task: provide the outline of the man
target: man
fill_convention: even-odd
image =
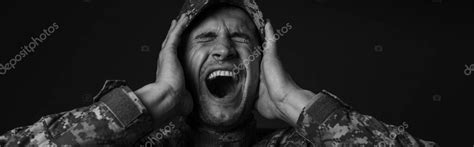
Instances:
[[[95,98],[95,103],[89,106],[47,116],[31,126],[17,128],[0,136],[0,146],[101,146],[105,145],[122,146],[289,146],[436,146],[433,142],[424,141],[413,137],[398,127],[386,124],[371,117],[357,113],[329,92],[323,91],[317,94],[299,87],[284,70],[278,58],[276,41],[272,26],[269,21],[263,22],[262,14],[253,0],[234,0],[226,1],[188,0],[185,4],[178,20],[173,20],[159,55],[156,76],[156,81],[133,92],[121,81],[107,81],[101,91]],[[292,127],[277,131],[262,139],[257,140],[255,125],[251,112],[254,108],[266,118],[283,120]],[[243,62],[254,53],[259,52],[263,47],[263,52],[252,62]],[[236,72],[235,65],[243,65]]]

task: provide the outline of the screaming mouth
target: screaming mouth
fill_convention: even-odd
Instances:
[[[222,98],[234,92],[238,89],[239,77],[238,75],[231,71],[223,70],[218,70],[211,72],[206,79],[206,85],[208,89],[211,94],[218,98]]]

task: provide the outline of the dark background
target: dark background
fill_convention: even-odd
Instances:
[[[279,40],[280,55],[286,69],[301,87],[317,92],[325,89],[337,95],[360,112],[397,126],[405,122],[409,125],[408,132],[417,137],[438,142],[442,146],[473,146],[472,107],[470,101],[474,97],[473,88],[474,70],[472,75],[464,75],[465,66],[474,64],[472,51],[474,48],[473,1],[430,0],[426,1],[374,0],[362,1],[332,0],[273,0],[271,1],[258,1],[265,18],[271,19],[274,28],[278,29],[289,23],[294,27]],[[155,0],[129,1],[98,0],[68,1],[8,1],[2,2],[1,17],[0,64],[4,64],[21,51],[20,47],[30,42],[30,37],[38,37],[42,31],[56,22],[60,27],[31,53],[22,59],[15,68],[0,76],[0,133],[17,127],[31,124],[46,114],[56,113],[91,104],[91,99],[100,89],[106,79],[126,79],[130,87],[136,89],[154,80],[158,52],[172,19],[176,17],[183,1],[159,1]],[[286,126],[282,122],[265,120],[258,116],[260,128],[277,128]]]

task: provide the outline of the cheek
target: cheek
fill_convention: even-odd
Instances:
[[[240,59],[242,63],[248,71],[249,72],[248,78],[255,79],[257,79],[253,77],[257,76],[258,77],[260,61],[263,54],[258,49],[249,47],[243,47],[238,49],[238,53],[240,57]]]
[[[251,81],[250,80],[251,84],[250,82],[251,85],[256,84],[258,84],[259,80],[258,80],[260,76],[260,67],[259,69],[260,61],[258,60],[254,60],[256,61],[251,62],[248,68],[250,69],[249,72],[249,77]]]
[[[242,61],[248,70],[247,71],[247,77],[246,92],[247,97],[253,97],[259,84],[260,70],[260,66],[261,58],[263,54],[260,52],[256,50],[251,50],[253,51],[248,51],[242,52]]]
[[[259,84],[260,80],[259,81],[260,75],[260,58],[258,58],[254,60],[256,61],[251,62],[249,69],[250,69],[249,72],[250,72],[249,75],[249,94],[252,95],[256,90]]]
[[[186,76],[192,79],[194,80],[192,81],[198,81],[199,79],[200,68],[202,64],[205,59],[205,53],[201,51],[202,52],[198,52],[201,50],[197,49],[193,49],[191,50],[185,54],[185,59],[183,67],[186,73]]]
[[[245,56],[248,56],[244,59],[248,61],[244,61],[249,63],[247,65],[247,69],[248,68],[250,73],[249,73],[250,78],[254,79],[258,79],[259,77],[260,70],[260,66],[261,58],[263,54],[262,53],[257,51],[252,51],[254,52],[249,52],[251,53]]]

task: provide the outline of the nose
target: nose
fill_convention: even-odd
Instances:
[[[218,42],[214,47],[211,52],[211,56],[217,61],[222,61],[231,59],[236,57],[236,53],[237,54],[234,47],[232,46],[231,41],[227,38],[220,38]]]

